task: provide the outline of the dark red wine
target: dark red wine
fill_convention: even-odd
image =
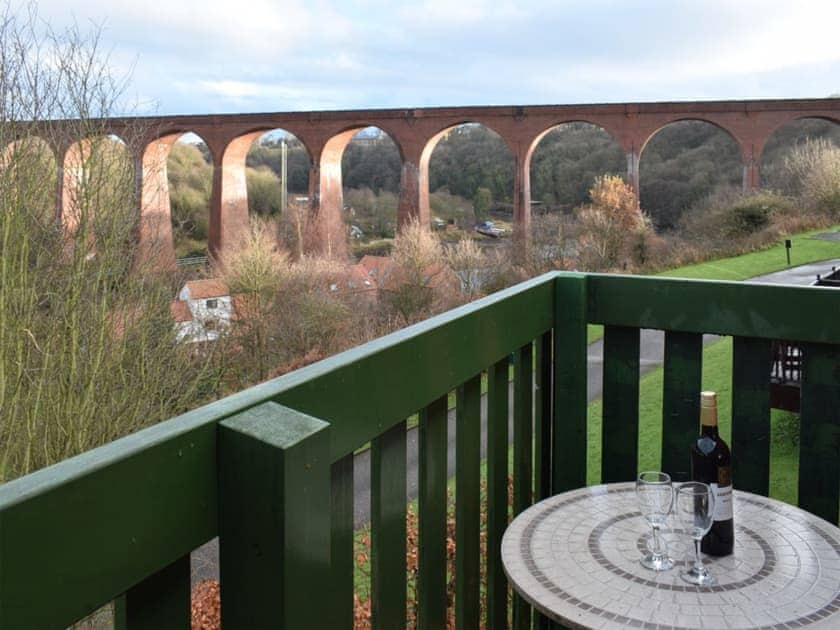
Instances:
[[[729,448],[718,433],[716,392],[703,391],[700,395],[701,434],[693,443],[691,449],[691,458],[692,480],[710,484],[715,494],[715,514],[712,526],[701,542],[701,551],[714,556],[724,556],[732,553],[734,544],[733,499],[732,491],[731,456]]]

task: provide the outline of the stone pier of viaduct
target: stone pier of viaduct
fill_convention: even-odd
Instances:
[[[138,189],[140,256],[150,256],[151,243],[157,243],[156,264],[165,267],[174,265],[166,159],[173,144],[183,133],[194,132],[206,142],[214,165],[209,236],[209,250],[215,255],[233,246],[247,227],[248,217],[245,159],[252,142],[266,131],[281,129],[296,136],[309,153],[309,193],[311,217],[316,228],[312,243],[318,249],[340,253],[346,245],[341,217],[342,203],[341,157],[353,134],[372,125],[388,134],[398,148],[402,162],[398,212],[398,226],[414,218],[427,225],[430,221],[428,173],[430,157],[437,143],[453,128],[464,123],[479,123],[499,134],[514,155],[514,235],[524,242],[530,225],[530,160],[542,137],[559,125],[570,122],[587,122],[601,127],[618,142],[627,156],[627,181],[638,191],[640,157],[648,141],[664,126],[683,119],[709,122],[729,134],[740,149],[743,167],[743,185],[746,190],[758,188],[760,155],[772,133],[787,122],[803,118],[818,118],[840,122],[840,98],[817,99],[518,106],[455,107],[216,115],[187,115],[108,119],[100,122],[99,133],[121,137],[135,134],[127,144],[136,162],[136,180]],[[79,151],[78,140],[61,133],[62,124],[72,128],[71,121],[55,121],[47,140],[56,156],[59,169],[59,199],[66,198],[73,179],[66,174]]]

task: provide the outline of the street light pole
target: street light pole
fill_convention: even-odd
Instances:
[[[287,144],[285,138],[281,142],[281,214],[284,215],[287,209],[287,198],[288,194],[287,177]]]

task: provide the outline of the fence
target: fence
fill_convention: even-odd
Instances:
[[[375,628],[402,627],[406,612],[406,419],[419,411],[419,626],[442,627],[446,613],[446,535],[448,395],[455,390],[456,619],[460,627],[475,627],[482,598],[486,598],[487,627],[504,627],[508,616],[507,586],[500,564],[498,546],[508,519],[508,476],[512,474],[514,513],[549,494],[586,485],[587,323],[604,324],[602,477],[604,482],[633,479],[637,471],[639,411],[639,329],[665,330],[662,470],[687,470],[688,446],[698,427],[703,332],[733,336],[732,448],[737,487],[766,495],[769,487],[769,381],[772,338],[803,344],[799,505],[837,523],[840,472],[840,293],[827,289],[553,272],[183,415],[0,487],[0,628],[62,627],[115,599],[117,624],[128,629],[189,626],[189,553],[219,535],[223,622],[226,627],[353,627],[353,452],[371,442],[371,586]],[[482,396],[486,387],[487,495],[486,589],[479,582]],[[513,617],[518,628],[530,625],[528,606],[516,599]]]

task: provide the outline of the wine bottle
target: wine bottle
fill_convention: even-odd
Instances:
[[[693,480],[709,484],[712,488],[715,495],[715,513],[712,526],[701,542],[701,551],[714,556],[724,556],[732,553],[734,544],[733,499],[732,489],[731,456],[729,448],[718,434],[717,399],[715,392],[705,391],[700,394],[701,435],[693,442],[691,449],[691,472]]]

